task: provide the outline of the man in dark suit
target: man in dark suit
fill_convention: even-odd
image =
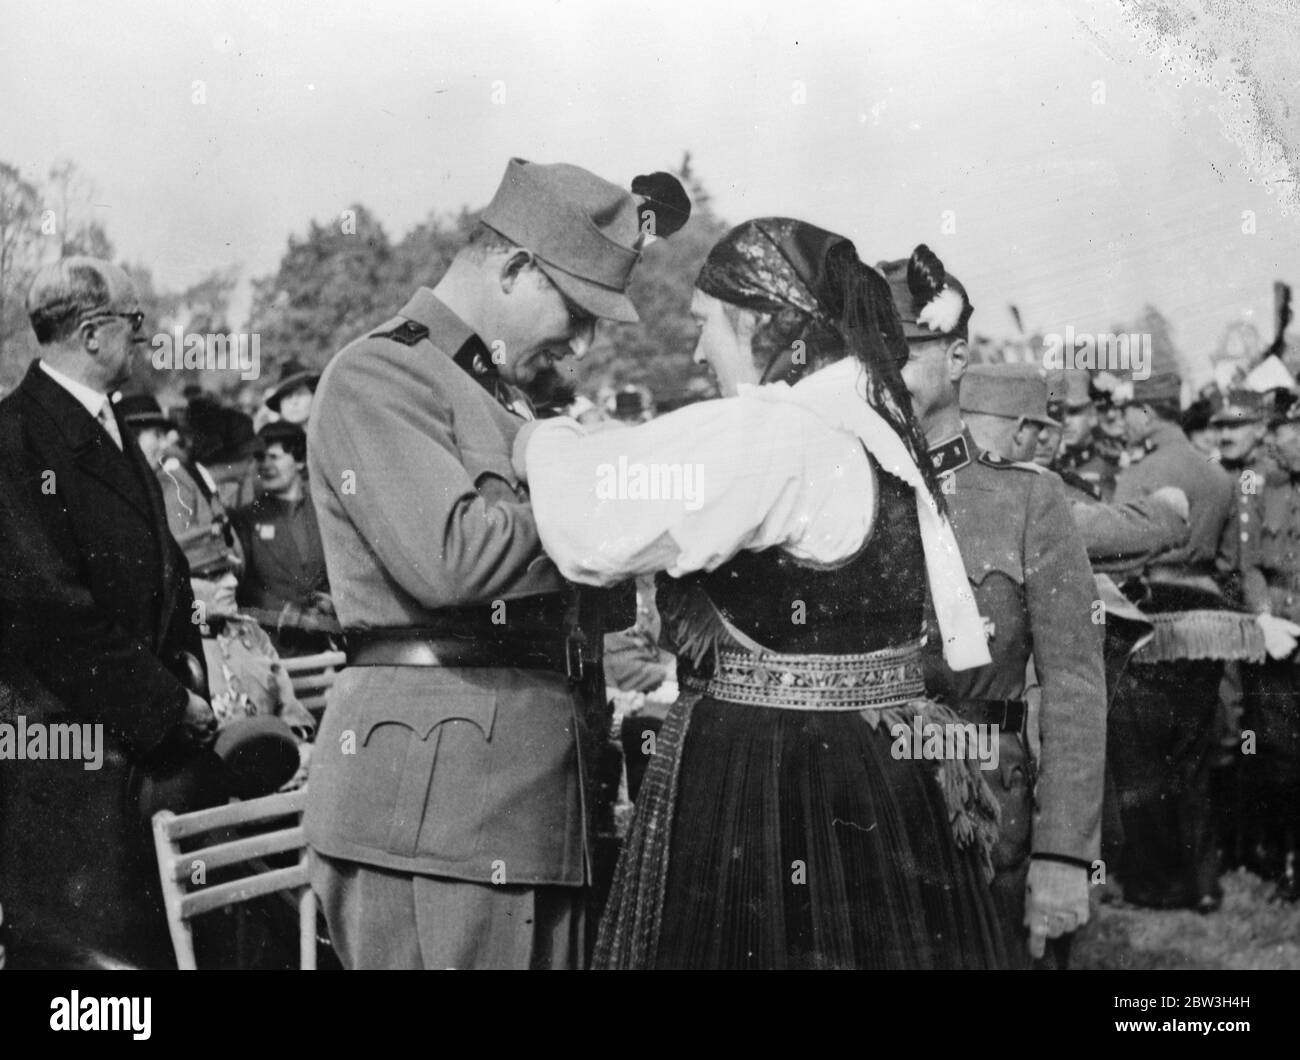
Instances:
[[[40,270],[28,295],[27,308],[42,354],[0,407],[0,682],[1,722],[38,726],[72,723],[102,727],[103,763],[25,758],[4,763],[0,781],[0,901],[4,904],[10,966],[167,965],[172,958],[140,796],[200,762],[214,718],[206,700],[189,688],[206,688],[187,566],[170,534],[156,477],[109,397],[129,376],[132,360],[146,339],[137,293],[124,271],[94,258],[70,257]]]

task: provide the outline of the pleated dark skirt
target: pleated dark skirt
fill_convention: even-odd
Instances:
[[[976,843],[958,846],[937,763],[894,759],[889,724],[883,718],[875,729],[856,713],[787,710],[731,704],[704,697],[690,711],[675,778],[662,898],[646,964],[661,968],[985,968],[1006,966],[1006,950]],[[637,873],[654,874],[654,856],[639,858],[634,845],[625,852],[621,888],[606,917],[619,917],[619,902],[637,891]],[[617,945],[602,947],[609,966],[637,966],[619,959]],[[664,808],[652,801],[637,812],[658,815]]]

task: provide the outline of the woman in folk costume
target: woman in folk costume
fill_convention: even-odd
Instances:
[[[916,760],[913,725],[954,721],[944,707],[924,698],[920,654],[924,609],[933,606],[949,663],[959,670],[989,661],[983,630],[899,371],[908,354],[887,285],[842,237],[790,219],[759,219],[735,228],[712,250],[699,276],[692,311],[701,327],[698,354],[713,366],[725,398],[694,405],[628,430],[588,436],[572,421],[546,420],[516,443],[516,461],[527,473],[542,543],[567,577],[595,585],[660,570],[659,601],[668,640],[676,647],[683,692],[659,733],[600,930],[596,966],[683,968],[995,967],[1006,958],[987,884],[997,811],[975,760]]]

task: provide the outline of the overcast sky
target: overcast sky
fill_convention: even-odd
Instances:
[[[1152,302],[1169,317],[1184,353],[1203,360],[1230,319],[1253,318],[1270,339],[1273,279],[1300,281],[1300,224],[1293,173],[1269,143],[1236,52],[1207,50],[1215,25],[1183,25],[1157,0],[1136,20],[1111,0],[861,0],[855,3],[688,0],[511,2],[355,0],[213,2],[0,0],[0,157],[40,178],[57,158],[70,157],[94,182],[96,208],[122,258],[147,264],[163,286],[182,286],[215,268],[241,262],[252,276],[274,271],[289,234],[361,200],[396,238],[429,212],[485,204],[510,156],[580,163],[617,182],[677,163],[686,147],[724,218],[789,213],[853,237],[866,261],[904,256],[916,242],[928,242],[972,293],[976,330],[1005,335],[1014,328],[1005,306],[1016,303],[1030,328],[1103,330]],[[1234,31],[1267,28],[1270,46],[1238,42],[1264,80],[1281,54],[1294,65],[1297,25],[1279,26],[1286,4],[1232,13]],[[1243,233],[1243,211],[1254,211],[1254,234]]]

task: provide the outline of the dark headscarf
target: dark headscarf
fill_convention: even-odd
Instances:
[[[735,227],[712,249],[696,281],[697,288],[727,304],[774,316],[787,341],[764,367],[761,382],[794,381],[816,357],[816,346],[832,345],[857,358],[866,370],[868,400],[900,437],[921,472],[941,511],[947,510],[900,371],[908,356],[906,338],[886,279],[861,261],[851,240],[790,218],[759,218]],[[802,339],[809,348],[797,364],[789,351],[794,339]]]

